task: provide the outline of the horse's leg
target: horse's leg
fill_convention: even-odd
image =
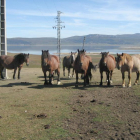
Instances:
[[[52,85],[52,71],[49,71],[49,84]]]
[[[134,84],[137,85],[139,80],[139,72],[140,71],[136,72],[136,80]]]
[[[110,86],[110,77],[109,79],[110,72],[107,72],[107,81],[108,79],[107,85]]]
[[[89,85],[89,78],[91,74],[89,73],[87,73],[86,76],[86,84]]]
[[[87,71],[85,71],[84,76],[84,85],[85,87],[88,81],[87,80]]]
[[[63,76],[65,76],[65,66],[63,64]]]
[[[74,77],[74,69],[73,67],[72,77]]]
[[[131,71],[128,71],[128,78],[129,80],[128,87],[131,87]]]
[[[125,87],[125,72],[122,72],[122,87]]]
[[[78,73],[79,72],[75,71],[76,75],[76,82],[75,87],[78,87]]]
[[[52,72],[51,83],[55,82],[54,81],[54,77],[55,71]]]
[[[114,83],[112,81],[112,77],[113,71],[111,71],[110,74],[110,84]]]
[[[20,79],[20,75],[21,67],[19,67],[18,70],[18,79]]]
[[[103,75],[103,71],[100,71],[100,76],[101,80],[100,85],[102,86]]]
[[[3,73],[4,67],[1,67],[1,78],[4,79]]]
[[[15,73],[16,75],[17,66],[14,70],[13,79],[15,79]]]
[[[70,68],[68,68],[68,75],[69,79],[71,76],[70,72]]]
[[[108,84],[108,77],[107,79],[108,73],[106,71],[106,81]]]
[[[46,71],[44,71],[44,78],[45,80],[44,85],[48,85],[48,83],[46,77]]]
[[[58,68],[57,71],[58,78],[57,85],[60,85],[61,84],[60,79],[60,68]]]

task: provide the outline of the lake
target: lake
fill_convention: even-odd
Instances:
[[[89,53],[95,53],[108,52],[108,50],[110,54],[124,53],[133,54],[140,54],[140,49],[123,49],[118,46],[106,46],[102,47],[85,47],[85,50]],[[28,47],[25,48],[25,46],[23,47],[18,47],[22,49],[18,50],[20,49],[15,49],[15,46],[14,48],[13,46],[14,49],[12,49],[11,45],[9,48],[8,46],[8,52],[13,53],[26,53],[38,55],[41,55],[42,51],[42,48],[39,49],[41,50],[37,49],[33,49],[29,50],[31,49],[27,50],[26,48],[30,48]],[[71,50],[69,49],[61,49],[61,53],[70,53],[72,50],[72,52],[76,52],[77,50],[77,48],[82,49],[82,47],[74,47],[76,48]],[[57,53],[57,50],[52,49],[54,50],[49,49],[50,54],[54,54]],[[47,50],[46,47],[45,49]]]

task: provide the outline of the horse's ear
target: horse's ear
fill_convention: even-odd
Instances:
[[[79,52],[79,48],[77,51]]]
[[[122,57],[124,54],[125,53],[122,53]]]
[[[29,52],[28,55],[29,57]]]

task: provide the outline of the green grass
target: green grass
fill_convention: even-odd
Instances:
[[[61,80],[62,84],[60,86],[56,85],[56,79],[53,86],[44,86],[44,81],[43,74],[41,68],[41,56],[37,55],[30,55],[30,66],[26,68],[25,63],[21,73],[21,80],[14,80],[12,79],[8,80],[0,81],[0,116],[3,118],[0,118],[0,140],[65,140],[66,138],[70,138],[74,137],[76,139],[78,138],[78,134],[76,134],[64,129],[64,120],[68,118],[70,119],[73,115],[71,107],[73,105],[68,104],[74,95],[78,93],[79,95],[83,90],[88,92],[93,91],[98,91],[100,90],[102,91],[106,88],[101,88],[97,86],[94,87],[95,83],[98,85],[100,81],[99,71],[95,72],[93,75],[91,86],[87,87],[83,87],[83,80],[79,79],[80,84],[78,88],[75,88],[75,78],[67,79],[67,69],[66,72],[66,77],[63,77],[62,72],[62,66],[61,69]],[[108,124],[114,123],[114,125],[120,125],[124,123],[119,120],[119,122],[115,117],[110,115],[110,108],[99,104],[89,106],[83,105],[83,107],[77,106],[76,105],[76,109],[89,110],[98,114],[92,120],[93,122],[106,123],[110,123]],[[121,71],[115,70],[113,75],[113,79],[114,83],[112,84],[121,84]],[[101,55],[93,55],[92,58],[93,62],[98,63]],[[34,117],[41,113],[47,114],[47,118],[41,119]],[[140,96],[139,90],[139,86],[134,87],[136,95]],[[13,71],[8,72],[8,77],[12,77]],[[45,129],[43,125],[49,125],[50,127],[49,129]],[[97,131],[98,134],[101,134],[102,132],[93,128],[93,131]],[[132,84],[135,78],[135,73],[133,76]],[[105,73],[104,75],[104,81],[106,78]],[[106,116],[103,118],[102,116]],[[127,82],[127,75],[126,80]],[[106,85],[106,83],[103,84]]]

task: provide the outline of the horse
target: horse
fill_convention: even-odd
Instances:
[[[4,68],[9,69],[14,69],[13,79],[15,79],[15,75],[18,67],[18,79],[20,79],[20,72],[24,62],[25,62],[28,67],[29,63],[29,52],[28,54],[22,53],[19,54],[15,55],[16,56],[12,56],[4,55],[0,56],[0,68],[1,78],[4,79],[4,77],[2,73]]]
[[[139,78],[140,66],[140,55],[135,55],[131,56],[131,55],[125,53],[119,54],[117,52],[116,62],[117,60],[117,67],[120,71],[121,69],[122,77],[122,87],[125,87],[125,73],[127,70],[128,74],[128,78],[129,80],[128,87],[131,87],[131,72],[136,72],[136,79],[134,84],[137,85],[138,83]]]
[[[68,70],[68,77],[70,78],[71,77],[70,72],[70,68],[73,68],[72,77],[74,76],[74,65],[75,57],[77,53],[78,52],[71,52],[71,55],[69,56],[65,56],[63,59],[63,76],[65,76],[65,66]]]
[[[57,83],[59,86],[60,82],[60,64],[58,56],[52,55],[50,55],[49,50],[44,50],[44,51],[42,50],[41,62],[42,70],[43,71],[45,80],[44,85],[48,85],[48,84],[52,85],[52,80],[54,73],[55,72],[56,72],[58,76]],[[49,73],[49,84],[46,77],[46,72],[48,71]]]
[[[79,50],[78,48],[78,54],[76,58],[74,63],[74,67],[76,75],[76,82],[75,87],[78,87],[78,73],[84,74],[84,79],[83,77],[84,81],[84,85],[85,87],[88,83],[89,85],[89,79],[91,76],[91,62],[89,58],[89,56],[88,58],[86,54],[85,56],[85,50],[84,49],[80,51]]]
[[[103,81],[102,83],[103,77],[103,72],[105,71],[106,72],[107,80],[107,85],[109,86],[112,82],[112,78],[113,70],[115,69],[116,65],[115,57],[114,56],[109,54],[109,52],[101,52],[102,56],[99,63],[100,77],[101,79],[100,84],[102,87]]]
[[[86,55],[84,56],[88,58],[90,62],[90,67],[94,70],[92,71],[96,71],[98,67],[98,65],[96,63],[95,66],[92,62],[92,58],[90,56]],[[81,74],[81,79],[85,78],[84,77],[84,74]],[[92,73],[90,73],[90,81],[92,77]]]

